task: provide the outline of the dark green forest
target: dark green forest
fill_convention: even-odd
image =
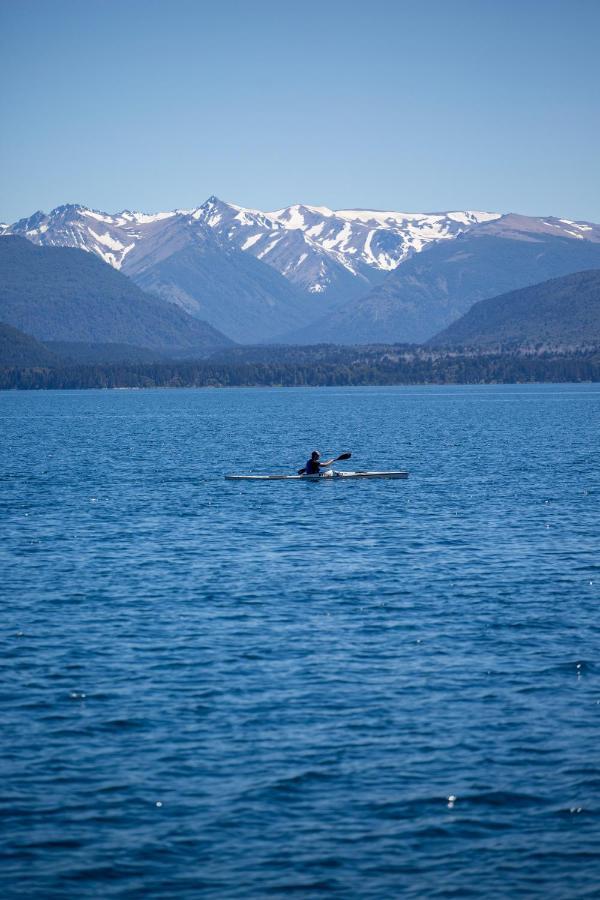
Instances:
[[[38,246],[21,237],[9,235],[0,239],[0,320],[40,341],[129,344],[179,356],[193,354],[198,357],[233,343],[210,325],[189,315],[180,308],[157,297],[145,293],[128,278],[92,254],[72,247],[50,247]]]
[[[600,270],[588,270],[567,275],[474,303],[468,312],[427,343],[436,346],[451,346],[468,344],[482,348],[500,344],[518,346],[536,341],[578,345],[600,342]]]
[[[338,358],[329,359],[321,347],[322,358],[303,361],[245,361],[223,360],[142,364],[76,365],[56,367],[3,367],[0,371],[0,389],[46,389],[188,387],[278,386],[329,386],[510,383],[545,382],[600,382],[600,348],[575,351],[558,351],[548,350],[489,353],[446,353],[418,351],[399,353],[382,352],[381,346],[377,354],[361,353],[361,348],[342,348]]]

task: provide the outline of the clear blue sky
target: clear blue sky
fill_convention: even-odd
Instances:
[[[6,0],[0,3],[1,83],[0,220],[7,221],[69,201],[113,212],[125,208],[151,211],[198,205],[212,193],[241,204],[269,210],[293,203],[417,211],[470,208],[558,215],[600,221],[600,0],[388,0],[333,2],[201,0]]]

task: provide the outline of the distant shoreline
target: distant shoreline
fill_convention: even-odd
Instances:
[[[53,367],[0,367],[0,390],[159,388],[290,387],[407,386],[548,383],[600,383],[600,349],[593,348],[574,351],[524,348],[510,352],[436,351],[390,354],[390,348],[383,347],[337,348],[335,360],[324,350],[299,352],[296,362],[287,362],[277,357],[279,351],[268,348],[247,350],[255,359],[244,358],[242,347],[239,361],[200,360],[196,362],[84,364]]]

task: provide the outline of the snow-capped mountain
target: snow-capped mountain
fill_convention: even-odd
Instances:
[[[56,208],[48,214],[38,211],[29,218],[18,221],[9,228],[10,233],[21,235],[38,244],[49,246],[71,246],[93,253],[118,270],[122,268],[128,254],[165,230],[166,225],[180,220],[185,215],[179,211],[149,215],[125,211],[111,215],[93,210],[77,204],[68,204]]]
[[[263,212],[224,202],[213,196],[197,208],[150,214],[126,211],[112,215],[71,204],[59,207],[48,214],[40,212],[11,226],[8,230],[44,245],[75,246],[95,253],[112,266],[130,273],[141,270],[154,259],[156,253],[163,255],[174,233],[181,232],[181,226],[202,241],[207,227],[224,245],[246,252],[269,265],[302,290],[317,295],[342,292],[363,293],[406,258],[435,241],[450,239],[474,226],[499,218],[501,214],[469,211],[435,214],[380,212],[368,210],[333,210],[323,207],[296,205],[271,212]]]
[[[474,226],[501,217],[498,213],[474,212],[454,212],[438,214],[411,214],[365,210],[346,210],[334,211],[326,207],[296,205],[267,213],[233,205],[212,197],[191,214],[215,230],[222,238],[270,265],[303,290],[315,294],[362,294],[414,252],[418,252],[433,241],[448,239]]]
[[[91,252],[138,283],[205,320],[235,340],[249,342],[274,339],[316,321],[333,310],[363,299],[403,269],[404,264],[428,248],[493,229],[495,234],[548,235],[582,241],[600,241],[600,225],[550,217],[534,218],[471,210],[425,214],[296,205],[268,212],[243,207],[211,197],[199,207],[149,214],[127,210],[112,215],[72,204],[59,207],[47,214],[41,211],[6,228],[1,233],[15,233],[41,245],[75,247]]]

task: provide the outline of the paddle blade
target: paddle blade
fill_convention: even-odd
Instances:
[[[337,459],[338,461],[350,459],[352,455],[351,452],[345,452],[338,456]]]

